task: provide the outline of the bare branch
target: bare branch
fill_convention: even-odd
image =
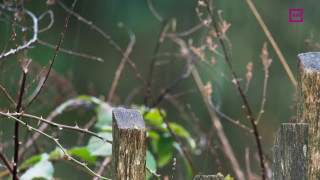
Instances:
[[[56,49],[52,60],[51,60],[49,68],[47,73],[45,77],[45,79],[39,90],[29,103],[25,106],[24,105],[23,110],[27,108],[27,107],[31,105],[38,96],[42,90],[49,76],[52,69],[54,63],[58,54],[60,47],[64,38],[65,33],[67,28],[70,16],[71,13],[77,1],[78,0],[74,0],[70,10],[69,10],[66,18],[65,21],[58,44],[56,47]]]
[[[49,124],[58,128],[59,130],[66,129],[72,130],[87,134],[94,136],[104,141],[105,142],[112,143],[112,141],[110,140],[108,140],[101,136],[93,132],[88,130],[89,129],[83,129],[77,126],[70,126],[57,123],[50,121],[41,117],[38,117],[33,115],[22,113],[6,113],[5,116],[10,115],[10,116],[25,117],[37,120],[41,122],[43,122]],[[0,112],[0,115],[4,115],[5,114]]]
[[[32,19],[34,24],[33,25],[33,38],[26,43],[22,45],[17,47],[16,49],[12,49],[8,51],[7,52],[0,55],[0,60],[3,59],[3,58],[13,54],[22,49],[28,48],[32,43],[36,42],[38,34],[38,20],[34,14],[30,11],[26,9],[23,9],[24,12],[29,15]],[[10,11],[14,11],[14,8],[9,7],[1,3],[0,2],[0,7],[3,8],[4,8]]]
[[[0,85],[0,88],[8,99],[16,106],[17,104],[16,103],[12,98],[7,92],[5,88],[4,87]]]
[[[124,51],[124,56],[121,61],[116,71],[111,87],[108,95],[108,99],[107,102],[110,103],[111,103],[112,100],[119,80],[125,64],[126,60],[130,54],[136,41],[135,35],[132,31],[132,30],[127,27],[126,26],[122,24],[121,27],[125,28],[126,32],[129,34],[130,40],[130,41],[125,52]]]

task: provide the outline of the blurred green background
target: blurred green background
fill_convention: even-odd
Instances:
[[[231,26],[227,34],[232,46],[232,62],[241,80],[241,85],[245,87],[246,64],[253,61],[253,77],[247,96],[256,117],[258,113],[262,98],[264,72],[260,58],[262,44],[267,41],[269,56],[273,61],[270,70],[267,92],[267,100],[264,113],[259,128],[262,139],[263,149],[268,158],[272,158],[272,147],[275,134],[280,124],[285,122],[289,122],[296,113],[294,106],[295,89],[278,58],[245,0],[239,1],[235,0],[229,1],[213,0],[214,11],[223,10],[222,16]],[[161,23],[157,21],[150,11],[146,0],[110,0],[106,1],[92,0],[78,0],[74,11],[90,20],[113,38],[124,50],[129,42],[128,34],[116,25],[121,22],[131,29],[136,36],[136,43],[130,56],[146,80],[153,54],[161,28]],[[97,62],[80,57],[59,53],[53,68],[56,73],[69,79],[73,90],[79,94],[88,94],[100,97],[107,97],[116,69],[121,60],[121,56],[97,33],[84,24],[71,17],[62,47],[71,50],[104,58],[104,63]],[[275,0],[263,1],[253,1],[286,59],[295,76],[297,71],[297,54],[314,50],[304,43],[306,39],[311,38],[313,42],[320,42],[320,1],[312,0]],[[211,81],[214,91],[212,97],[215,104],[219,105],[221,111],[246,125],[251,126],[242,107],[241,100],[234,86],[215,73],[208,73],[201,65],[197,66],[204,83]],[[153,5],[158,12],[166,20],[177,18],[177,32],[185,31],[200,23],[196,13],[197,1],[177,0],[154,0]],[[192,93],[181,97],[177,99],[184,105],[190,104],[193,112],[200,120],[201,125],[207,132],[211,131],[211,121],[194,79],[190,76],[173,89],[172,94],[192,90]],[[256,148],[252,137],[244,136],[240,129],[221,118],[224,130],[245,173],[245,148],[250,147],[251,168],[258,173],[258,165],[255,159]],[[30,0],[25,2],[25,8],[31,10],[37,17],[50,8],[54,13],[54,23],[51,29],[39,35],[39,39],[54,45],[58,42],[66,15],[65,11],[58,5],[47,6],[44,0]],[[158,61],[164,64],[156,66],[152,86],[153,94],[157,95],[180,74],[184,67],[185,60],[164,57],[160,57]],[[57,105],[71,96],[69,90],[64,91],[58,86],[50,86],[40,95],[44,100],[33,105],[28,112],[46,117]],[[117,98],[115,105],[119,106],[124,104],[127,97],[133,89],[142,86],[131,69],[126,66],[119,82],[116,92]],[[7,59],[6,71],[0,74],[0,84],[6,87],[9,93],[15,98],[19,88],[20,70],[16,65],[9,69],[10,65],[16,64],[16,57],[12,56]],[[207,148],[197,155],[193,154],[192,159],[195,163],[198,171],[204,174],[214,174],[218,172],[214,159]],[[53,58],[54,50],[36,43],[29,50],[29,58],[43,66]],[[183,125],[195,138],[200,132],[194,132],[192,128],[193,124],[185,122],[172,104],[165,100],[159,105],[167,111],[168,119]],[[63,179],[89,179],[86,175],[63,163],[57,163],[55,172],[56,176]],[[83,125],[90,120],[92,114],[87,111],[78,111],[74,113],[68,113],[58,118],[58,122],[74,125],[75,119],[79,125]],[[0,50],[4,48],[12,34],[12,27],[10,22],[0,21]],[[0,119],[0,129],[2,133],[2,141],[9,141],[12,135],[14,125],[10,120]],[[289,9],[295,8],[303,9],[303,23],[289,23]],[[166,37],[160,48],[160,52],[166,52],[179,51],[179,47]],[[61,139],[64,146],[71,147],[77,137],[77,133],[65,132]],[[189,36],[182,38],[187,42],[192,39],[196,47],[200,47],[199,40],[203,31],[199,30]],[[217,57],[218,62],[216,66],[231,79],[231,74],[223,59]],[[234,175],[229,163],[218,148],[218,153],[224,166],[223,173],[230,173]],[[141,91],[132,99],[131,104],[143,104],[145,92]],[[0,99],[0,109],[6,109],[9,103],[2,93]],[[48,24],[50,18],[46,17],[39,22],[40,29]],[[170,174],[171,165],[159,171],[162,174]],[[184,179],[183,171],[178,168],[176,172],[178,179]],[[72,0],[63,0],[65,4],[70,8]],[[6,151],[11,158],[12,145],[11,144]],[[47,144],[46,148],[51,151],[54,145]],[[28,18],[28,25],[32,25],[32,21]],[[28,37],[32,37],[32,32],[28,32]],[[213,139],[217,139],[214,134]]]

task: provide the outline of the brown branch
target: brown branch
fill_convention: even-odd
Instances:
[[[220,111],[218,109],[213,103],[211,99],[210,98],[209,102],[211,106],[217,114],[230,122],[246,131],[250,133],[253,133],[253,130],[249,128],[243,124],[240,123],[239,120],[236,120],[232,118]]]
[[[101,57],[91,56],[93,55],[88,55],[86,54],[73,51],[61,48],[60,47],[59,51],[64,53],[72,55],[81,57],[93,60],[100,62],[104,62],[104,61]],[[43,41],[42,42],[39,38],[37,41],[38,43],[47,47],[55,49],[57,47],[53,45]]]
[[[155,66],[155,64],[157,60],[156,55],[157,55],[164,40],[166,32],[167,32],[170,26],[170,23],[168,23],[165,21],[162,22],[162,27],[159,35],[158,38],[153,54],[150,64],[149,69],[147,83],[147,87],[151,92],[151,87],[153,74]],[[147,95],[144,100],[144,103],[146,106],[147,102]]]
[[[266,101],[266,95],[267,85],[269,74],[269,66],[271,65],[272,61],[270,58],[269,60],[267,48],[267,43],[265,42],[263,46],[262,53],[260,57],[263,65],[263,69],[265,73],[264,80],[263,91],[262,95],[262,99],[259,113],[258,114],[256,121],[258,125],[262,115],[264,112],[264,108]]]
[[[251,0],[247,0],[247,2],[250,8],[260,25],[264,32],[271,44],[276,53],[280,60],[288,75],[292,83],[295,88],[297,87],[297,82],[286,61],[280,50],[268,29],[264,22],[259,13],[255,7]]]
[[[15,124],[14,133],[14,155],[13,172],[13,180],[16,180],[18,175],[17,176],[17,171],[19,155],[19,144],[20,146],[19,139],[19,124],[16,120]],[[22,98],[24,93],[26,81],[26,76],[27,76],[26,72],[23,72],[21,86],[20,85],[20,90],[18,102],[16,106],[16,112],[20,113],[21,111]],[[17,119],[21,118],[18,115]]]
[[[201,23],[193,27],[188,30],[182,32],[176,33],[167,33],[166,36],[169,37],[184,37],[189,35],[199,30],[204,27],[203,23]]]
[[[41,135],[37,133],[35,134],[34,134],[32,138],[31,138],[26,142],[24,146],[21,150],[19,156],[22,156],[25,150],[31,147],[35,140]],[[51,121],[57,116],[61,113],[61,108],[59,105],[55,110],[50,113],[46,119],[47,121]],[[66,108],[70,106],[78,106],[83,105],[84,101],[77,101],[67,105],[67,107]],[[48,125],[49,124],[45,123],[41,125],[39,129],[40,131],[44,131],[48,126]]]
[[[66,129],[72,130],[87,134],[94,136],[104,141],[105,142],[112,143],[112,141],[110,140],[108,140],[97,134],[93,132],[88,130],[89,129],[83,129],[77,126],[70,126],[57,123],[53,122],[43,118],[28,114],[22,113],[4,113],[0,112],[0,116],[1,115],[7,116],[8,115],[20,117],[25,117],[37,120],[41,122],[43,122],[49,124],[58,128],[59,130]]]
[[[110,157],[106,157],[108,158],[105,158],[98,171],[97,174],[101,175],[107,166],[111,164],[112,163],[112,159]],[[93,180],[98,180],[99,178],[98,177],[94,177]]]
[[[130,39],[130,41],[125,52],[124,53],[125,57],[123,57],[116,71],[111,87],[108,95],[108,99],[107,102],[110,103],[111,103],[112,100],[119,80],[125,64],[126,60],[130,54],[136,41],[135,35],[130,29],[125,26],[124,27],[125,29],[129,35]]]
[[[67,28],[70,16],[71,13],[77,1],[78,0],[74,0],[72,4],[71,8],[68,12],[65,21],[58,44],[57,44],[55,52],[53,57],[50,63],[50,65],[47,73],[45,77],[45,79],[39,90],[29,103],[25,106],[24,105],[23,110],[25,109],[33,103],[38,96],[42,90],[49,76],[52,69],[54,63],[56,59],[61,45],[64,38],[65,33]]]
[[[173,131],[171,127],[167,118],[162,112],[159,107],[157,101],[153,95],[148,87],[146,82],[143,78],[140,72],[137,68],[135,64],[131,59],[130,57],[125,58],[125,55],[123,51],[118,44],[115,43],[109,35],[108,35],[97,26],[90,21],[87,20],[78,14],[68,9],[61,1],[57,0],[57,3],[63,8],[67,11],[71,13],[71,15],[75,16],[79,21],[83,22],[104,37],[110,45],[126,59],[126,62],[134,72],[138,80],[140,81],[149,97],[150,97],[155,106],[159,111],[161,116],[164,120],[169,132],[173,138],[175,142],[177,142],[181,148],[185,157],[191,168],[194,174],[198,174],[193,164],[190,156],[183,146],[182,143],[179,138]]]
[[[88,130],[97,122],[97,118],[96,117],[92,117],[92,118],[84,127],[84,129],[88,129]],[[77,141],[77,145],[80,146],[83,140],[83,138],[85,134],[83,133],[81,134],[80,134]]]
[[[210,116],[213,125],[222,144],[222,150],[225,155],[229,160],[233,169],[234,170],[236,175],[239,180],[245,180],[245,177],[235,156],[227,138],[224,132],[223,127],[220,120],[217,116],[214,110],[210,106],[210,96],[206,95],[203,83],[197,70],[195,66],[192,71],[192,74],[201,94],[206,106]]]
[[[13,168],[11,164],[5,155],[2,148],[0,148],[0,157],[6,166],[7,168],[11,173],[12,175],[13,173]],[[19,180],[19,176],[17,176],[17,179]]]
[[[35,15],[30,11],[26,9],[23,9],[23,12],[29,15],[32,19],[34,24],[33,25],[33,38],[24,44],[16,47],[15,49],[12,49],[6,52],[1,54],[0,57],[0,61],[3,58],[16,53],[20,50],[23,49],[30,47],[30,45],[36,41],[37,40],[38,32],[38,21]],[[7,10],[15,12],[15,11],[19,9],[15,8],[12,8],[0,3],[0,7],[3,8],[7,9]],[[15,20],[14,21],[12,25],[15,27],[16,25]],[[14,31],[14,37],[16,33]]]
[[[10,95],[9,95],[4,87],[0,85],[0,88],[8,99],[16,106],[17,106],[16,102],[14,101]]]
[[[147,0],[148,6],[150,10],[153,15],[158,21],[163,22],[164,21],[160,14],[154,9],[152,2],[152,0]]]
[[[260,160],[260,171],[262,179],[264,180],[266,179],[265,174],[264,156],[263,152],[260,138],[258,130],[257,124],[254,117],[246,96],[243,91],[241,87],[236,73],[233,67],[229,53],[228,53],[224,42],[222,36],[221,38],[221,33],[215,20],[211,6],[209,6],[209,0],[205,0],[207,6],[206,7],[209,14],[211,18],[213,25],[215,31],[218,36],[219,41],[222,47],[223,51],[225,55],[225,59],[231,71],[235,85],[245,106],[247,111],[248,117],[250,119],[253,129],[254,133]]]

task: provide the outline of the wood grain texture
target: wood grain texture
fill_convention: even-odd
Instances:
[[[220,175],[196,175],[194,178],[194,180],[224,180],[224,176]]]
[[[309,52],[307,53],[303,53],[298,55],[299,58],[298,63],[298,98],[297,121],[300,122],[309,124],[309,168],[308,176],[310,180],[320,179],[320,134],[319,130],[320,122],[319,124],[320,112],[320,52]]]
[[[126,109],[118,108],[113,110],[113,121],[112,125],[113,131],[112,130],[113,137],[112,152],[113,174],[112,179],[117,180],[145,180],[146,178],[145,170],[146,166],[146,129],[143,118],[140,112],[136,110],[132,110]]]
[[[307,180],[308,170],[308,124],[304,123],[283,123],[278,130],[274,147],[273,162],[273,180]]]

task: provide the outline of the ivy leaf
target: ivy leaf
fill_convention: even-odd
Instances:
[[[157,161],[158,165],[160,168],[166,165],[172,159],[173,143],[174,142],[172,138],[169,133],[162,133],[164,134],[160,134],[160,136],[159,140],[153,141],[151,143],[153,150],[157,156]]]
[[[186,139],[188,142],[191,148],[194,149],[196,148],[196,144],[194,140],[190,135],[181,125],[174,123],[170,123],[170,126],[175,134]]]
[[[163,123],[163,118],[162,118],[158,109],[151,109],[145,116],[146,123],[154,126],[161,126]],[[164,115],[166,115],[165,111],[163,110],[161,110]],[[143,113],[145,113],[144,111]]]
[[[233,180],[235,179],[228,174],[225,178],[224,180]]]
[[[97,117],[97,123],[95,123],[95,127],[101,129],[105,128],[103,127],[105,126],[109,126],[111,124],[112,120],[112,112],[113,108],[107,103],[105,103],[103,102],[98,105],[96,109]]]
[[[54,170],[52,163],[49,160],[49,155],[45,153],[41,155],[41,160],[37,163],[31,168],[24,173],[20,178],[20,180],[28,180],[39,179],[39,178],[47,180],[51,180],[53,176]]]
[[[89,151],[87,147],[77,147],[67,150],[67,152],[69,155],[78,157],[83,159],[84,160],[85,160],[90,163],[96,162],[95,161],[97,157],[96,156],[92,156]]]
[[[91,137],[88,143],[87,148],[90,153],[91,156],[111,156],[112,154],[112,144],[105,142],[104,142],[100,139],[96,137]],[[112,133],[105,132],[103,133],[99,133],[97,134],[107,139],[112,139]]]
[[[156,161],[154,157],[150,151],[147,151],[146,156],[146,165],[150,170],[155,171],[156,171],[156,166],[157,168],[156,164]],[[146,175],[147,179],[148,179],[152,177],[152,174],[148,171],[146,169]]]
[[[159,110],[155,108],[151,108],[151,109],[145,106],[132,105],[131,107],[138,110],[144,115],[144,119],[145,119],[147,125],[156,126],[161,126],[163,123],[163,119],[160,114]],[[165,110],[161,110],[162,114],[165,116],[166,116],[166,112]]]

